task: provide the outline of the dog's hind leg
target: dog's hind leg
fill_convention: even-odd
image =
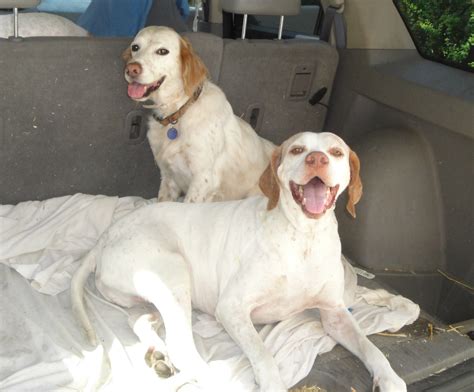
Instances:
[[[136,283],[139,288],[140,295],[157,308],[164,322],[166,338],[166,349],[173,365],[183,374],[189,375],[189,379],[202,380],[208,380],[210,371],[208,366],[198,353],[193,339],[192,326],[191,279],[187,264],[181,256],[176,254],[171,254],[167,257],[161,259],[154,273],[145,272],[136,278]]]
[[[160,314],[157,312],[137,313],[131,312],[128,321],[130,326],[138,337],[139,339],[148,349],[145,355],[145,361],[149,367],[153,369],[160,378],[167,378],[175,374],[176,370],[172,364],[168,357],[165,343],[159,335],[159,328],[163,323]]]

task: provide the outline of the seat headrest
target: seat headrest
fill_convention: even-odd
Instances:
[[[226,0],[222,0],[221,5],[223,10],[231,13],[255,15],[274,15],[283,16],[296,15],[300,13],[301,0]]]
[[[344,7],[344,0],[321,0],[321,4],[324,10],[325,10],[330,6],[335,8],[339,10],[340,9],[343,7]]]
[[[0,0],[0,9],[24,8],[29,8],[36,7],[42,1],[40,0]]]

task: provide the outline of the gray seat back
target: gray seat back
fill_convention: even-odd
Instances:
[[[130,43],[129,39],[115,38],[109,39],[65,37],[61,38],[26,38],[18,42],[0,39],[3,67],[9,71],[0,74],[0,204],[15,203],[25,200],[43,199],[77,192],[108,195],[153,197],[157,195],[160,177],[145,137],[147,123],[144,110],[127,97],[121,54]],[[326,113],[326,108],[337,61],[337,52],[327,44],[301,41],[287,42],[262,41],[256,42],[224,41],[218,37],[202,33],[190,33],[188,37],[210,70],[211,79],[222,86],[234,108],[236,114],[256,123],[258,132],[274,142],[280,142],[294,132],[321,129]],[[294,69],[303,75],[296,76],[295,91],[299,92],[305,81],[310,80],[310,87],[305,95],[289,98],[288,93]],[[323,86],[329,89],[319,105],[311,106],[308,102],[311,93]],[[303,66],[313,71],[307,79],[308,70],[301,70]],[[251,105],[262,110],[248,110]]]
[[[295,40],[286,41],[268,40],[225,40],[224,56],[219,80],[219,84],[225,92],[234,110],[235,114],[242,117],[253,126],[260,135],[278,143],[282,142],[291,134],[303,131],[319,131],[323,128],[332,87],[338,62],[338,51],[326,43],[312,40]],[[321,98],[317,103],[318,93]]]
[[[85,193],[115,195],[135,194],[149,197],[155,196],[158,189],[159,175],[147,145],[143,143],[132,143],[125,129],[126,113],[140,108],[127,97],[121,54],[129,43],[129,39],[45,38],[27,38],[19,42],[0,40],[0,48],[5,68],[12,71],[0,75],[0,191],[0,203],[15,203],[22,200],[41,199],[80,192]]]

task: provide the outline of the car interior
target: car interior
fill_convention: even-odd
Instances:
[[[359,156],[364,193],[354,220],[343,208],[345,203],[338,203],[337,216],[344,255],[356,266],[376,276],[370,279],[359,276],[359,284],[371,288],[381,287],[407,297],[422,307],[420,318],[394,336],[373,335],[369,338],[387,355],[394,370],[407,382],[409,391],[468,391],[474,384],[474,240],[474,171],[474,74],[470,71],[422,58],[393,0],[329,0],[302,2],[298,0],[229,0],[198,2],[185,23],[171,1],[154,0],[146,24],[171,26],[186,36],[209,69],[210,79],[222,88],[237,115],[248,121],[258,134],[278,144],[297,132],[333,131],[343,138]],[[49,37],[0,37],[0,192],[0,204],[8,205],[78,193],[156,198],[160,176],[146,139],[148,111],[127,97],[121,54],[131,41],[126,37]],[[344,391],[349,384],[357,392],[371,389],[371,378],[360,361],[339,345],[331,351],[318,357],[311,372],[298,386],[317,386],[328,391]],[[0,0],[1,13],[15,17],[12,10],[38,7],[39,0]],[[73,22],[78,14],[62,13]]]

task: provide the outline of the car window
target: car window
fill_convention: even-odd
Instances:
[[[474,72],[474,3],[470,0],[393,0],[401,15],[410,33],[419,52],[423,57]]]

